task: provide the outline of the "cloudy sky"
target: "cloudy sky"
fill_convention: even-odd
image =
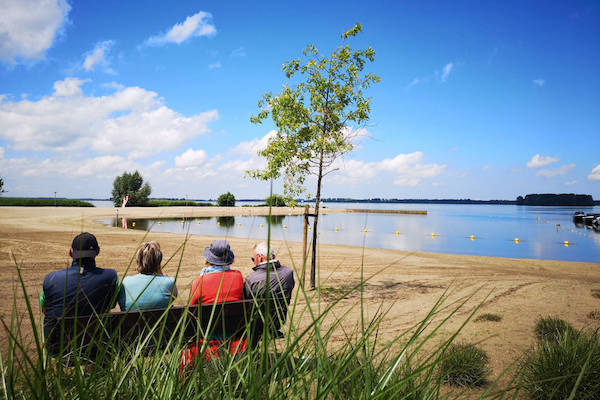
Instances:
[[[376,61],[368,69],[381,77],[381,83],[366,93],[373,98],[371,121],[365,126],[348,126],[357,134],[356,149],[337,163],[338,170],[325,178],[323,195],[327,197],[358,197],[511,199],[529,192],[584,192],[600,198],[600,59],[600,4],[596,1],[510,1],[454,2],[338,1],[268,2],[0,0],[0,173],[9,196],[52,196],[109,198],[115,175],[138,169],[151,184],[156,197],[214,198],[228,189],[239,198],[264,198],[270,189],[267,183],[244,178],[244,171],[264,164],[255,152],[266,145],[274,127],[270,122],[253,126],[248,119],[258,111],[257,102],[265,91],[279,91],[285,80],[280,68],[283,62],[299,56],[306,44],[313,44],[326,54],[339,45],[340,34],[358,21],[365,31],[350,44],[359,48],[370,46],[376,51]],[[309,181],[308,193],[316,192]]]

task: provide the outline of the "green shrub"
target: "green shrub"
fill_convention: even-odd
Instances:
[[[537,322],[534,331],[538,340],[556,341],[559,337],[563,335],[567,332],[572,336],[576,335],[575,329],[567,322],[561,319],[554,317],[540,317]]]
[[[287,206],[287,202],[285,198],[281,195],[273,194],[265,199],[265,203],[267,206],[276,207],[282,207]]]
[[[228,192],[223,194],[222,194],[218,197],[217,201],[217,205],[223,207],[230,207],[235,206],[235,197],[232,193]]]
[[[484,313],[475,318],[474,322],[488,321],[497,322],[502,320],[502,316],[498,315],[499,314],[488,313]]]
[[[481,349],[472,344],[452,344],[447,350],[442,359],[439,366],[439,374],[443,381],[453,386],[471,387],[484,385],[490,372],[488,365],[488,355]]]
[[[600,343],[597,333],[590,334],[586,333],[574,333],[566,329],[553,340],[541,340],[536,347],[526,355],[522,366],[521,377],[524,388],[531,398],[535,400],[550,399],[567,399],[572,393],[579,379],[574,399],[600,399]]]

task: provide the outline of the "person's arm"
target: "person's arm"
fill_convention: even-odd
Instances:
[[[171,295],[174,299],[175,298],[178,296],[178,290],[174,281],[171,291]]]

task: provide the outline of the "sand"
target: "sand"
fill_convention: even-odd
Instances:
[[[493,372],[496,376],[534,344],[533,326],[539,316],[552,315],[565,319],[579,329],[585,327],[598,328],[600,322],[587,317],[591,311],[600,310],[600,299],[591,296],[592,290],[600,288],[600,263],[587,263],[456,255],[363,248],[339,245],[319,245],[320,285],[324,290],[321,307],[326,307],[343,290],[359,283],[362,275],[367,279],[364,292],[367,317],[373,317],[379,309],[387,311],[382,322],[378,340],[392,339],[421,320],[444,292],[450,293],[446,304],[466,296],[474,295],[443,328],[436,340],[440,340],[456,330],[478,305],[477,315],[484,312],[499,314],[503,319],[499,322],[470,322],[459,335],[458,342],[478,342],[488,352]],[[162,233],[150,233],[106,227],[95,221],[115,216],[113,208],[52,208],[0,207],[0,298],[4,299],[0,308],[0,317],[8,322],[14,303],[21,314],[27,309],[18,288],[18,281],[13,256],[21,269],[35,315],[41,316],[37,301],[44,276],[50,272],[67,266],[70,262],[68,251],[72,238],[81,231],[90,231],[97,236],[101,249],[97,262],[97,266],[115,268],[122,277],[140,243],[145,240],[156,240],[160,242],[167,263],[164,270],[167,275],[174,275],[180,265],[178,284],[181,305],[185,303],[190,286],[203,264],[202,251],[215,237]],[[134,218],[153,217],[265,215],[266,208],[175,207],[161,208],[132,208],[120,210],[120,215]],[[355,291],[336,305],[333,316],[341,317],[347,311],[343,324],[333,334],[332,345],[343,340],[355,329],[360,318],[360,295]],[[297,275],[301,274],[302,246],[301,242],[274,242],[273,246],[281,262],[296,269]],[[245,275],[251,271],[251,249],[257,239],[228,238],[237,256],[233,265]],[[302,209],[280,208],[273,211],[279,214],[302,214]],[[5,349],[7,336],[5,330],[0,335],[0,348]],[[315,307],[318,301],[314,292],[310,292],[308,302]],[[305,326],[309,320],[305,315],[298,317],[298,326]],[[296,304],[300,309],[306,306],[307,301],[300,295]],[[31,329],[24,323],[23,331]]]

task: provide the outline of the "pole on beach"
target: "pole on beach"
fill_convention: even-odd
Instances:
[[[305,205],[304,210],[304,219],[303,242],[303,257],[301,283],[303,288],[305,284],[305,277],[307,257],[307,245],[308,225],[309,209],[309,205]]]

